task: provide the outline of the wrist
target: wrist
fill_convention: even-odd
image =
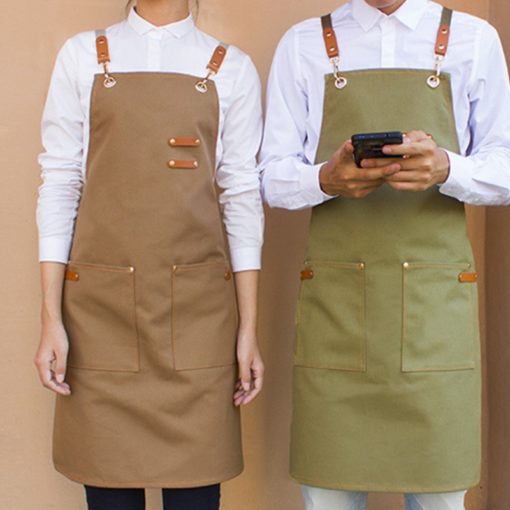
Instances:
[[[60,309],[58,309],[54,306],[49,305],[43,302],[41,310],[41,321],[45,324],[58,324],[62,323],[62,314]]]
[[[444,184],[447,180],[449,176],[450,172],[450,166],[451,168],[450,159],[448,153],[443,149],[438,149],[438,165],[439,173],[438,184]]]
[[[332,169],[331,163],[328,161],[322,165],[319,171],[319,184],[321,191],[329,195],[333,195],[329,191],[330,177]]]

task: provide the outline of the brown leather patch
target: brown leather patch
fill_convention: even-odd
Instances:
[[[478,280],[478,274],[475,272],[463,272],[459,274],[459,282],[464,283],[476,283]]]
[[[453,12],[451,9],[445,7],[443,10],[441,20],[440,26],[438,31],[435,49],[435,53],[440,56],[445,57],[447,52],[449,41],[451,29],[451,24]]]
[[[109,48],[108,43],[106,36],[101,35],[96,38],[96,46],[98,62],[99,64],[103,64],[109,62],[110,62]]]
[[[200,145],[201,143],[200,139],[195,137],[173,137],[169,139],[169,145],[173,147],[196,147]]]
[[[194,160],[171,160],[168,162],[168,166],[173,169],[195,169],[199,167],[198,161]]]
[[[325,46],[326,46],[327,54],[330,59],[338,57],[340,53],[339,51],[338,42],[332,24],[332,20],[331,15],[326,15],[321,18],[321,22],[323,31],[323,35]]]
[[[65,280],[76,281],[80,280],[79,279],[79,273],[74,271],[68,270],[67,270],[65,274]]]
[[[302,271],[301,272],[301,280],[308,280],[313,279],[314,275],[314,273],[312,269],[311,268],[307,268]]]
[[[219,45],[215,50],[211,59],[207,67],[215,73],[218,73],[225,58],[227,50],[223,45]]]

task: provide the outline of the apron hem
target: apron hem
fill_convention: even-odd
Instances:
[[[54,463],[55,470],[70,480],[79,484],[103,488],[157,488],[161,489],[168,488],[172,489],[183,488],[190,488],[203,487],[223,483],[233,479],[240,475],[244,470],[244,464],[234,470],[228,472],[225,475],[198,481],[174,482],[138,481],[126,482],[109,482],[73,473]]]
[[[460,485],[450,485],[430,487],[399,487],[393,486],[371,485],[356,484],[330,483],[313,480],[298,476],[291,473],[291,477],[297,482],[302,485],[306,485],[332,490],[342,490],[352,492],[386,493],[409,494],[456,492],[473,488],[479,485],[481,481],[481,477],[475,481]]]

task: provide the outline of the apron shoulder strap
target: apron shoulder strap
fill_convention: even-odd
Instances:
[[[224,61],[229,45],[222,43],[220,43],[216,48],[206,68],[213,73],[216,74],[218,73]]]
[[[454,12],[450,9],[444,6],[443,10],[440,25],[437,36],[435,51],[436,55],[441,57],[445,57],[447,52],[451,30],[451,25],[453,13]]]
[[[103,65],[106,63],[110,62],[110,56],[109,52],[108,41],[105,30],[96,30],[96,43],[97,59],[99,64]]]
[[[326,48],[326,51],[329,59],[334,59],[338,58],[340,53],[337,39],[333,28],[331,14],[328,14],[321,17],[321,21],[323,33],[323,36]]]

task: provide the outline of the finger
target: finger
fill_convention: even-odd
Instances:
[[[382,168],[394,164],[400,165],[402,161],[402,158],[372,158],[368,159],[361,160],[361,167],[364,169]]]
[[[383,167],[370,169],[357,169],[357,172],[353,180],[360,181],[374,181],[384,179],[388,176],[396,173],[401,170],[400,163],[390,163]]]
[[[425,191],[429,186],[422,184],[424,183],[415,182],[387,182],[394,190],[403,191],[418,192]]]
[[[422,130],[414,130],[404,133],[404,140],[408,139],[408,143],[412,143],[420,141],[426,139],[430,139],[431,137],[432,136],[427,133],[426,133]]]
[[[406,143],[399,145],[388,145],[383,147],[383,151],[385,154],[392,155],[408,156],[410,157],[415,156],[419,156],[423,155],[430,150],[433,150],[433,142],[428,139],[424,140],[411,143]]]
[[[250,362],[243,360],[239,360],[239,377],[241,384],[241,386],[244,391],[249,391],[251,387],[251,377]]]
[[[411,171],[403,171],[388,177],[387,182],[392,183],[400,182],[419,183],[419,182],[423,183],[428,182],[427,176],[424,172],[420,171]]]

